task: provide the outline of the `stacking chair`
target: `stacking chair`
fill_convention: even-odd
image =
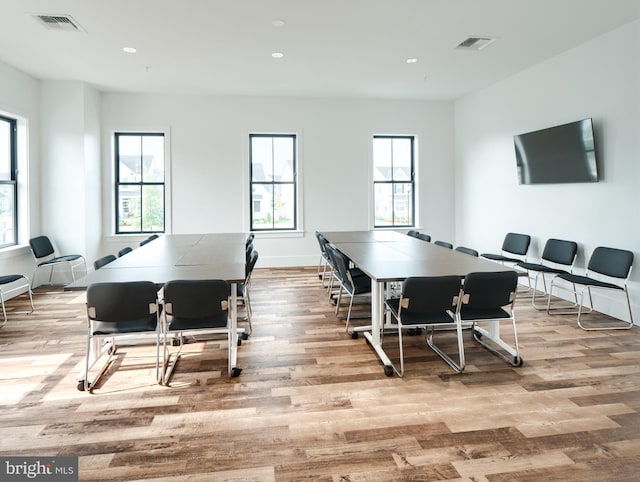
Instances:
[[[500,254],[485,253],[481,254],[482,257],[505,264],[515,264],[523,261],[526,262],[526,257],[530,243],[530,236],[525,234],[511,233],[507,233],[503,242]]]
[[[550,309],[549,303],[542,306],[536,305],[536,296],[539,278],[542,278],[543,290],[544,295],[547,296],[547,290],[545,274],[552,275],[571,273],[576,256],[578,247],[576,242],[551,238],[547,240],[544,247],[540,263],[517,262],[516,266],[526,271],[530,281],[531,279],[531,272],[535,274],[532,293],[532,304],[535,309],[540,310]]]
[[[458,251],[472,256],[478,257],[479,255],[478,251],[474,249],[463,246],[457,246],[454,251]]]
[[[156,338],[156,379],[159,379],[159,357],[160,335],[159,308],[156,284],[149,281],[96,283],[88,286],[86,294],[87,300],[86,304],[88,325],[87,346],[84,373],[84,378],[78,381],[78,389],[82,391],[91,391],[110,365],[111,360],[117,349],[116,338],[133,334],[153,334]],[[95,376],[90,380],[90,370],[106,352],[108,355]],[[111,339],[99,347],[98,342]]]
[[[633,325],[633,320],[627,285],[633,262],[634,254],[630,251],[607,247],[597,247],[591,255],[585,275],[577,275],[570,273],[561,273],[552,278],[549,289],[548,310],[550,306],[552,293],[554,287],[571,291],[576,299],[578,288],[580,288],[580,298],[578,303],[577,310],[562,311],[561,314],[577,314],[577,323],[580,328],[587,331],[614,329],[630,329]],[[603,290],[607,292],[623,291],[629,315],[629,321],[622,324],[607,322],[590,322],[591,326],[587,326],[581,323],[581,315],[583,311],[585,290],[589,297],[589,307],[587,314],[593,310],[592,290]]]
[[[336,315],[338,315],[343,291],[350,296],[350,301],[346,318],[346,330],[349,334],[349,328],[353,303],[355,296],[369,294],[371,293],[371,279],[358,268],[350,267],[350,261],[345,255],[332,245],[328,244],[326,248],[335,268],[334,271],[336,279],[340,283],[336,301]],[[351,335],[357,338],[357,332],[355,331]]]
[[[464,370],[465,362],[461,322],[455,314],[457,303],[457,298],[460,292],[461,282],[459,276],[443,276],[439,277],[410,277],[405,280],[400,298],[388,299],[385,303],[391,313],[397,319],[400,364],[400,370],[392,364],[393,369],[401,378],[404,374],[403,329],[426,329],[425,336],[428,346],[458,373]],[[443,327],[449,328],[454,326],[456,327],[459,363],[455,361],[433,342],[434,328]]]
[[[0,329],[7,324],[7,315],[5,305],[5,300],[9,294],[19,291],[22,293],[26,291],[29,296],[31,306],[31,310],[28,312],[19,312],[22,313],[32,313],[34,309],[31,287],[30,281],[24,275],[18,274],[13,274],[7,275],[0,276],[0,302],[2,306],[3,317],[3,321],[0,325]],[[8,284],[11,288],[5,288]]]
[[[422,233],[418,233],[415,237],[424,241],[429,242],[431,241],[431,236],[427,234]]]
[[[320,256],[317,269],[317,273],[319,278],[323,283],[323,287],[327,274],[327,268],[330,268],[328,258],[325,247],[328,243],[328,241],[320,232],[316,231],[315,234],[317,240],[320,248]]]
[[[228,345],[230,351],[233,338],[229,326],[229,298],[230,286],[225,280],[176,280],[167,282],[164,286],[163,334],[161,375],[158,380],[160,384],[168,385],[183,348],[183,339],[185,334],[215,333],[227,335]],[[167,342],[168,336],[178,335],[179,347],[175,353],[170,353],[169,346]],[[241,368],[233,368],[232,377],[239,376]]]
[[[434,242],[434,244],[448,249],[453,249],[453,245],[450,243],[443,241],[438,240]]]
[[[84,258],[81,254],[76,254],[56,256],[55,250],[51,242],[47,236],[40,236],[30,239],[30,246],[36,259],[36,272],[34,272],[34,282],[36,273],[39,268],[50,268],[49,280],[49,284],[51,284],[54,268],[59,265],[65,265],[69,267],[71,273],[72,281],[75,281],[75,269],[83,265],[86,272],[86,263]]]
[[[118,257],[121,257],[134,250],[130,247],[126,247],[122,249],[118,252]]]
[[[407,232],[407,235],[413,237],[417,237],[417,236],[419,233],[419,231],[415,230],[411,230]]]
[[[259,254],[258,250],[252,250],[245,264],[245,281],[237,286],[237,300],[245,307],[246,317],[249,327],[248,335],[252,334],[252,320],[251,322],[252,310],[250,300],[249,287],[252,273],[258,260]],[[242,337],[246,339],[246,335]]]
[[[519,351],[515,315],[513,310],[518,282],[518,274],[514,271],[503,271],[499,272],[479,272],[469,273],[465,277],[459,303],[457,315],[460,323],[472,323],[472,327],[474,339],[490,351],[514,366],[522,366],[522,360]],[[486,322],[498,323],[506,320],[510,321],[513,332],[513,346],[509,346],[502,338],[497,344],[485,341],[485,337],[491,330],[487,330],[478,326],[479,323]]]
[[[110,254],[105,256],[104,256],[94,261],[94,269],[97,270],[109,263],[117,259],[115,255]]]

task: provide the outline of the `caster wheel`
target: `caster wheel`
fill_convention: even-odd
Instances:
[[[514,364],[519,367],[523,366],[524,361],[523,360],[521,357],[514,357]]]
[[[237,342],[237,346],[241,346],[242,344],[242,338],[238,338]]]
[[[173,338],[171,342],[171,345],[174,346],[178,346],[180,345],[180,341],[179,338]]]
[[[393,375],[393,368],[390,366],[386,366],[385,364],[384,369],[384,371],[385,375],[390,377],[391,376]]]
[[[85,391],[84,382],[84,380],[79,380],[77,384],[77,390],[80,391]]]
[[[473,333],[474,337],[479,340],[480,339],[482,338],[482,333],[478,331],[474,330]]]
[[[418,332],[417,329],[413,328],[411,328],[407,330],[407,335],[410,336],[414,336],[419,333]]]
[[[235,368],[232,368],[231,375],[232,378],[238,377],[241,373],[242,371],[242,369],[237,367],[233,367]]]
[[[359,338],[359,335],[357,331],[353,331],[351,334],[351,338],[354,339],[354,340]]]
[[[240,336],[242,336],[242,340],[247,340],[249,337],[249,333],[245,332]]]

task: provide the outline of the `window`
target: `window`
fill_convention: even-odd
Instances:
[[[4,247],[17,244],[17,227],[18,223],[17,212],[17,120],[0,116],[0,247]]]
[[[373,136],[373,163],[374,203],[374,227],[407,227],[414,226],[415,206],[414,136]]]
[[[250,134],[250,198],[251,214],[250,225],[252,231],[261,231],[293,230],[297,229],[297,201],[296,134]]]
[[[115,174],[116,184],[115,188],[116,208],[116,234],[165,232],[165,166],[164,133],[115,133]]]

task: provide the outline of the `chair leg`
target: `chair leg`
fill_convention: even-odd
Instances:
[[[473,323],[472,329],[474,340],[495,355],[501,358],[505,361],[513,366],[522,366],[523,361],[520,355],[519,350],[515,317],[511,314],[510,318],[512,326],[514,339],[514,346],[512,347],[500,339],[495,339],[489,336],[487,331],[477,327],[477,319]],[[484,339],[487,338],[491,340],[495,343],[490,344]],[[499,323],[498,319],[491,322]]]
[[[448,355],[437,346],[433,341],[433,336],[435,330],[433,326],[426,327],[428,332],[425,335],[428,346],[437,354],[452,368],[458,373],[460,373],[464,370],[465,366],[464,348],[461,323],[458,321],[456,328],[456,333],[458,340],[459,363],[457,363]]]
[[[581,322],[581,309],[583,305],[584,290],[582,291],[580,303],[578,311],[577,322],[578,327],[586,331],[622,330],[630,329],[634,326],[632,313],[628,291],[625,285],[624,290],[626,303],[629,315],[629,321],[619,320],[622,324],[612,324],[609,322],[604,322],[608,325],[599,324],[596,326],[587,326]],[[593,305],[590,287],[586,287],[589,295],[591,311],[593,310]]]

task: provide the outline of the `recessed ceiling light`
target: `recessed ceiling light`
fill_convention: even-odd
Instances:
[[[270,55],[274,58],[279,59],[284,57],[284,54],[280,52],[275,52]]]
[[[285,21],[280,19],[276,19],[271,22],[274,27],[281,27],[285,25]]]
[[[417,63],[417,58],[410,58],[406,60],[406,63],[410,64]]]
[[[133,47],[124,47],[123,50],[124,52],[129,53],[136,53],[137,51],[137,49]]]

